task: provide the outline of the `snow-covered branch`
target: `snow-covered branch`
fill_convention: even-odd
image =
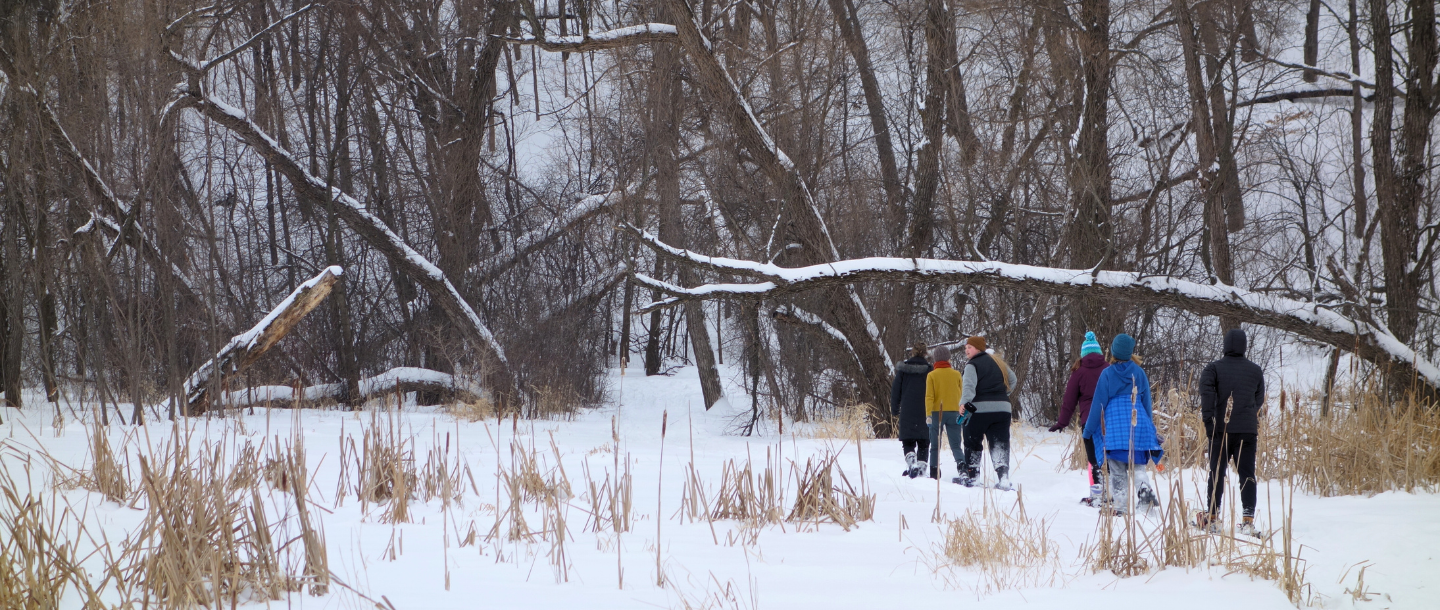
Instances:
[[[398,268],[414,279],[444,311],[467,341],[482,354],[488,371],[487,382],[502,406],[516,393],[515,380],[502,346],[445,274],[429,260],[411,247],[353,197],[306,171],[294,156],[238,109],[203,92],[182,84],[187,94],[187,104],[209,119],[232,132],[278,169],[301,195],[324,204],[371,246],[383,253]],[[172,51],[171,56],[186,70],[194,74],[198,67]]]
[[[203,412],[209,390],[214,386],[223,385],[226,378],[249,366],[287,334],[329,294],[344,271],[338,266],[331,266],[298,287],[252,328],[232,338],[214,357],[197,368],[184,383],[185,400],[188,406],[187,415]]]
[[[1433,388],[1440,388],[1440,367],[1422,358],[1385,329],[1344,315],[1316,304],[1221,284],[1209,285],[1171,277],[1128,272],[1049,268],[989,261],[960,261],[914,258],[862,258],[789,269],[766,263],[707,256],[668,246],[652,235],[631,229],[643,243],[662,255],[722,273],[754,278],[758,281],[750,284],[712,284],[683,288],[634,273],[636,281],[670,296],[639,309],[643,312],[691,301],[724,298],[752,299],[777,297],[836,285],[875,281],[981,285],[1061,296],[1095,296],[1120,301],[1168,306],[1204,315],[1230,316],[1242,321],[1281,329],[1350,351],[1378,365],[1413,372]]]
[[[863,370],[861,363],[854,358],[855,351],[844,334],[818,316],[793,305],[783,305],[771,311],[771,318],[777,321],[795,325],[810,332],[824,340],[832,342],[838,347],[841,352],[851,356],[850,362],[855,365],[858,372]]]
[[[315,3],[311,3],[280,18],[252,36],[239,45],[224,53],[212,59],[204,61],[201,65],[201,70],[207,70],[239,54],[252,46],[280,26],[308,12],[319,5]]]
[[[79,168],[85,184],[101,204],[101,210],[92,214],[98,225],[114,235],[115,244],[124,243],[130,246],[157,268],[167,270],[177,282],[182,294],[193,302],[199,303],[199,294],[187,275],[157,247],[155,240],[133,221],[130,205],[119,198],[89,160],[83,155],[44,96],[32,87],[16,87],[34,96],[39,106],[41,119],[61,153]],[[127,222],[127,226],[122,226],[120,222]]]
[[[482,284],[492,281],[539,249],[553,242],[569,232],[576,226],[611,208],[624,198],[625,193],[623,189],[604,194],[590,195],[581,199],[571,208],[563,212],[542,227],[526,233],[513,240],[505,249],[472,268],[473,280]]]
[[[675,42],[679,37],[674,25],[655,23],[647,23],[638,25],[619,28],[586,35],[575,35],[551,37],[528,35],[516,37],[496,36],[508,43],[537,46],[544,50],[552,52],[583,52],[617,48],[634,45],[662,42]]]
[[[1312,66],[1287,62],[1272,58],[1262,56],[1261,59],[1268,63],[1287,68],[1309,72],[1358,85],[1363,88],[1372,89],[1376,88],[1375,84],[1347,71],[1331,71]],[[1401,93],[1397,92],[1397,96],[1404,97]]]

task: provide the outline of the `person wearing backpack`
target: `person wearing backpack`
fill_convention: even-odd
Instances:
[[[1083,427],[1088,418],[1099,377],[1107,365],[1099,344],[1093,332],[1087,331],[1081,349],[1081,357],[1075,361],[1064,393],[1061,409],[1056,423],[1048,431],[1055,432],[1068,428],[1074,415]],[[1100,479],[1101,469],[1092,439],[1082,438],[1088,465],[1088,479],[1090,495],[1080,500],[1082,504],[1093,506],[1102,499],[1103,485]]]
[[[1199,379],[1201,413],[1209,443],[1208,508],[1196,514],[1195,525],[1203,529],[1214,529],[1224,491],[1224,480],[1228,463],[1235,462],[1240,478],[1240,493],[1243,510],[1242,521],[1236,530],[1249,535],[1256,535],[1254,516],[1257,500],[1255,465],[1259,412],[1265,401],[1264,373],[1260,366],[1246,358],[1247,338],[1243,329],[1232,329],[1223,337],[1223,357],[1207,365]]]
[[[925,343],[917,343],[911,350],[911,357],[896,366],[890,397],[892,413],[897,418],[897,436],[901,442],[907,467],[902,475],[915,478],[929,471],[928,463],[930,444],[926,413],[926,388],[928,375],[933,368],[926,358],[927,349]]]
[[[1097,453],[1103,455],[1109,474],[1110,493],[1114,514],[1124,514],[1129,511],[1129,491],[1133,480],[1139,509],[1157,508],[1159,503],[1145,465],[1152,462],[1158,463],[1164,456],[1153,421],[1152,398],[1148,377],[1133,354],[1135,341],[1129,334],[1121,333],[1112,340],[1110,365],[1103,370],[1097,382],[1092,404],[1085,428],[1085,435],[1093,440]]]
[[[1013,489],[1008,473],[1009,461],[1010,427],[1012,416],[1012,406],[1009,400],[1010,389],[1016,386],[1015,374],[1003,360],[987,352],[985,337],[974,336],[967,338],[964,349],[969,360],[964,369],[961,402],[970,416],[964,432],[965,448],[964,456],[965,464],[963,472],[951,481],[971,488],[981,483],[979,469],[983,459],[982,442],[989,445],[991,460],[997,476],[996,489]]]

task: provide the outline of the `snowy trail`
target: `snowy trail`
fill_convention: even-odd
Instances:
[[[933,568],[944,529],[931,520],[937,506],[937,484],[899,476],[905,465],[895,440],[853,442],[796,437],[775,435],[772,421],[750,439],[726,434],[741,407],[724,403],[704,413],[694,368],[684,368],[671,378],[611,374],[613,405],[583,413],[573,421],[463,422],[426,408],[406,407],[400,417],[421,461],[432,444],[457,446],[473,473],[479,496],[467,490],[463,506],[443,510],[439,501],[411,504],[412,523],[385,524],[376,505],[364,512],[355,497],[336,505],[340,437],[358,435],[372,415],[318,410],[256,410],[254,415],[195,421],[191,434],[249,440],[290,436],[297,421],[303,434],[313,479],[312,498],[323,521],[332,571],[343,581],[377,600],[386,598],[398,609],[685,607],[728,586],[740,601],[711,607],[778,608],[884,608],[984,601],[987,608],[1038,607],[1097,608],[1118,606],[1187,609],[1292,607],[1276,584],[1215,568],[1169,569],[1132,579],[1092,573],[1080,559],[1080,548],[1096,534],[1097,512],[1075,503],[1087,490],[1081,472],[1055,470],[1066,454],[1068,436],[1016,427],[1012,461],[1020,494],[961,488],[947,482],[955,467],[942,453],[944,483],[938,486],[938,510],[952,517],[982,509],[987,497],[1005,511],[1021,496],[1029,517],[1046,519],[1061,569],[1017,589],[991,591],[990,580],[973,568]],[[1389,493],[1373,497],[1297,498],[1294,532],[1308,566],[1307,579],[1324,608],[1432,608],[1440,533],[1440,495]],[[865,484],[876,494],[875,518],[846,532],[836,525],[766,527],[751,546],[725,542],[740,529],[734,521],[682,523],[676,515],[692,450],[695,466],[713,496],[726,460],[750,461],[762,469],[768,452],[783,459],[788,483],[790,461],[815,456],[829,448],[844,451],[839,463],[849,481],[860,485],[859,453],[863,451]],[[568,582],[558,583],[546,543],[481,542],[478,546],[459,546],[472,522],[482,538],[495,521],[497,459],[508,465],[511,441],[533,447],[543,470],[554,466],[553,438],[575,493],[567,513]],[[594,480],[613,470],[611,418],[618,420],[621,456],[629,455],[634,479],[634,526],[619,541],[618,569],[615,535],[586,532],[585,464]],[[88,462],[85,428],[73,420],[59,431],[50,426],[54,414],[35,408],[18,415],[6,409],[0,458],[13,471],[38,442],[53,457],[78,468]],[[75,489],[64,494],[73,507],[90,506],[87,522],[102,526],[113,542],[141,523],[142,511],[101,501],[99,495]],[[661,412],[668,412],[661,496],[661,557],[670,586],[656,587],[656,509]],[[295,594],[272,607],[339,608],[363,606],[354,594],[336,586],[325,598]],[[126,434],[157,445],[171,435],[171,425],[153,423],[140,432],[114,425],[110,438],[116,448]],[[1370,560],[1364,579],[1372,601],[1355,603],[1344,589],[1355,586],[1358,562]],[[1278,483],[1261,483],[1259,512],[1262,522],[1278,498]],[[284,511],[285,494],[270,492],[271,508]],[[81,607],[74,595],[66,607]]]

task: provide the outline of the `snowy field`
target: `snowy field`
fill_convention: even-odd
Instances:
[[[984,600],[985,607],[1227,609],[1294,607],[1274,581],[1252,578],[1223,566],[1162,569],[1126,579],[1088,568],[1085,555],[1100,526],[1097,512],[1075,502],[1088,490],[1082,473],[1056,467],[1068,458],[1070,436],[1025,426],[1014,429],[1013,467],[1018,493],[962,488],[948,483],[954,464],[942,458],[945,483],[901,477],[903,462],[898,441],[811,438],[808,429],[787,422],[783,436],[768,421],[750,438],[732,433],[743,408],[724,402],[705,413],[693,367],[664,378],[611,372],[612,403],[567,421],[466,421],[434,408],[407,406],[399,412],[263,409],[188,422],[192,451],[206,438],[235,454],[245,443],[270,450],[302,435],[310,474],[311,518],[318,515],[335,584],[319,598],[298,591],[268,605],[287,608],[374,608],[375,602],[401,610],[440,608],[865,608],[934,607]],[[1292,527],[1306,588],[1304,603],[1327,608],[1439,608],[1440,495],[1391,493],[1370,497],[1295,497]],[[848,528],[833,523],[789,522],[752,529],[735,520],[688,519],[682,502],[693,463],[713,511],[725,463],[777,464],[787,512],[796,500],[797,463],[839,452],[834,485],[875,494],[873,518]],[[341,438],[360,440],[366,428],[389,429],[393,420],[419,468],[439,454],[462,473],[458,502],[412,500],[408,522],[387,523],[387,507],[342,494]],[[0,457],[15,483],[50,503],[54,475],[42,453],[74,468],[90,467],[88,428],[71,415],[57,430],[54,415],[37,395],[25,413],[4,409]],[[1048,558],[1033,566],[999,570],[951,565],[942,552],[947,520],[971,513],[979,519],[1018,515],[1019,505],[1046,539]],[[541,533],[528,542],[508,540],[510,507],[500,474],[517,472],[517,458],[533,457],[547,481],[568,480],[571,493],[551,510],[534,502],[523,506],[527,529],[567,532],[562,544]],[[123,540],[144,521],[144,501],[118,504],[81,488],[58,494],[86,522],[87,540]],[[615,480],[617,443],[620,467],[632,475],[631,529],[617,536],[608,525],[594,532],[589,481]],[[168,422],[145,427],[111,426],[108,440],[133,471],[140,446],[163,447],[175,432]],[[1262,481],[1258,513],[1262,527],[1277,528],[1280,521],[1280,482]],[[261,483],[266,509],[282,531],[289,527],[294,501]],[[1166,472],[1157,487],[1180,475],[1194,488],[1195,473]],[[103,565],[97,554],[85,561],[93,578]],[[64,607],[82,608],[80,596],[70,595]],[[1364,566],[1362,595],[1354,595]],[[668,423],[662,449],[662,413]]]

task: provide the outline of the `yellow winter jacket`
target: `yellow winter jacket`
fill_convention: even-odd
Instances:
[[[961,406],[959,403],[962,390],[962,372],[948,366],[942,367],[938,366],[926,376],[926,390],[925,401],[927,418],[936,411],[959,411]]]

